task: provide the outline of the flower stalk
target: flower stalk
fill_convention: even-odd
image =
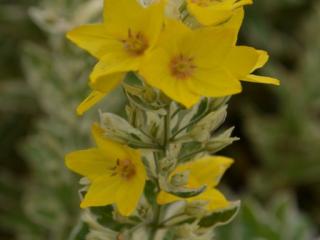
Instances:
[[[70,169],[87,178],[86,192],[80,206],[86,209],[86,219],[90,219],[87,236],[96,236],[91,239],[114,239],[106,235],[105,228],[117,233],[116,239],[151,239],[212,239],[215,228],[231,221],[239,210],[239,201],[230,201],[217,189],[220,179],[233,162],[230,158],[212,155],[237,139],[231,136],[233,129],[222,130],[221,126],[226,118],[229,95],[241,92],[241,81],[247,81],[272,84],[279,84],[277,79],[253,75],[252,72],[265,64],[268,58],[266,52],[235,44],[243,16],[243,6],[249,1],[238,1],[240,11],[229,4],[230,0],[220,1],[225,8],[224,15],[215,9],[214,13],[218,15],[209,28],[198,14],[201,10],[204,14],[221,5],[199,4],[194,1],[155,1],[146,6],[141,6],[134,0],[105,0],[104,23],[82,26],[70,31],[68,37],[79,46],[87,50],[99,60],[90,77],[91,94],[79,106],[77,110],[80,115],[84,113],[120,84],[127,98],[126,117],[121,117],[111,113],[100,112],[100,122],[93,125],[92,133],[96,143],[96,147],[71,153],[66,156],[66,164]],[[178,12],[179,17],[175,18],[166,13]],[[91,227],[103,225],[103,231]],[[235,60],[241,58],[246,59],[240,62]]]

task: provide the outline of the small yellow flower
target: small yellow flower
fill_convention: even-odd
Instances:
[[[129,216],[135,209],[143,191],[146,179],[146,172],[143,164],[141,160],[141,155],[139,150],[135,150],[107,139],[103,137],[101,129],[96,125],[94,125],[92,130],[97,146],[98,147],[94,148],[72,152],[66,156],[66,166],[73,171],[86,177],[90,180],[91,184],[80,206],[83,208],[95,206],[102,206],[112,204],[116,204],[117,208],[122,215]]]
[[[233,160],[229,158],[223,157],[217,157],[209,156],[178,166],[177,169],[172,173],[171,177],[177,174],[185,172],[189,172],[189,180],[185,187],[192,188],[198,188],[206,184],[207,188],[204,192],[197,196],[186,199],[178,197],[163,191],[160,192],[157,198],[157,202],[161,205],[170,203],[172,202],[184,200],[188,202],[203,200],[208,202],[207,207],[207,211],[213,211],[229,207],[231,203],[224,197],[222,193],[215,188],[218,184],[221,178],[224,173],[230,166],[233,162]]]
[[[206,25],[217,25],[226,21],[231,18],[236,10],[243,7],[245,5],[251,4],[254,2],[251,0],[187,0],[187,7],[189,11],[201,24]]]
[[[160,36],[159,42],[155,48],[150,54],[146,56],[140,69],[140,73],[149,84],[160,89],[167,95],[174,100],[181,103],[187,107],[191,107],[199,100],[201,96],[209,96],[216,97],[229,95],[241,92],[241,84],[223,65],[227,55],[230,51],[234,44],[236,35],[232,29],[222,28],[204,28],[193,30],[190,29],[178,21],[172,20],[168,20],[164,30]]]
[[[167,95],[174,100],[181,103],[187,107],[190,107],[198,101],[201,96],[218,97],[235,94],[241,92],[241,84],[237,78],[227,66],[230,65],[226,60],[234,45],[237,35],[232,28],[215,28],[211,27],[192,30],[178,21],[170,20],[160,36],[159,42],[155,48],[150,54],[146,56],[140,69],[140,73],[149,84],[160,89]],[[239,64],[247,76],[256,63],[256,57],[249,56],[243,56],[239,59],[235,59]],[[251,58],[242,65],[243,58]],[[249,66],[245,65],[249,63]]]
[[[94,24],[81,26],[74,29],[67,34],[67,37],[81,48],[86,50],[99,60],[90,77],[90,86],[94,92],[78,107],[77,111],[80,115],[87,110],[109,92],[116,87],[123,78],[124,74],[129,71],[136,71],[139,67],[141,60],[144,56],[154,45],[162,28],[163,20],[164,2],[155,3],[147,8],[142,7],[136,0],[104,0],[104,22],[101,24]]]
[[[227,24],[217,27],[209,27],[192,30],[180,22],[173,20],[168,20],[164,30],[160,35],[159,42],[155,47],[144,59],[139,71],[140,73],[149,84],[159,89],[172,99],[188,107],[192,106],[199,100],[201,96],[212,97],[221,97],[238,93],[242,90],[240,80],[245,80],[253,82],[275,84],[279,84],[279,80],[251,75],[250,74],[256,69],[263,66],[267,57],[263,51],[258,51],[254,48],[242,46],[236,46],[237,36],[244,13],[240,10],[234,20]]]

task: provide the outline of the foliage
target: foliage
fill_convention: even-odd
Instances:
[[[282,194],[274,197],[272,201],[267,204],[267,206],[263,206],[254,199],[246,199],[240,211],[240,213],[236,220],[229,225],[217,229],[216,236],[217,240],[221,239],[226,240],[232,239],[243,240],[253,240],[257,239],[266,240],[310,240],[315,239],[314,231],[309,221],[299,210],[296,205],[293,198],[290,194]]]

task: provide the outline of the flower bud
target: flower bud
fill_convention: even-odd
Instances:
[[[223,107],[218,110],[210,113],[196,124],[197,125],[194,125],[189,134],[193,139],[200,142],[204,142],[209,140],[212,131],[216,130],[224,121],[226,117],[227,113],[226,111],[226,107]]]
[[[143,95],[144,100],[148,103],[152,103],[156,101],[158,96],[157,97],[157,93],[150,87],[148,87],[146,86],[144,90]]]
[[[184,224],[184,225],[179,226],[176,228],[176,232],[175,233],[177,238],[180,239],[190,239],[193,235],[194,228],[193,226],[188,224]]]
[[[170,172],[174,169],[175,165],[175,160],[171,158],[163,158],[159,163],[160,171],[163,172]]]
[[[208,201],[202,200],[198,200],[196,201],[188,202],[185,208],[185,213],[190,216],[197,217],[195,218],[200,218],[204,216],[207,212],[207,209]]]
[[[236,141],[240,138],[235,137],[231,137],[234,127],[233,127],[226,130],[220,134],[215,136],[209,140],[207,144],[205,146],[206,150],[211,153],[214,153],[219,151],[231,144],[235,141]]]
[[[187,184],[189,179],[189,171],[183,171],[185,172],[178,173],[171,177],[171,181],[170,182],[173,186],[177,187],[181,187]]]

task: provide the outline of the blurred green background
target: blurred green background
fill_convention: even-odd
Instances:
[[[89,146],[89,125],[98,116],[97,111],[91,111],[83,118],[78,118],[73,109],[87,93],[86,81],[94,60],[65,40],[65,31],[84,22],[96,21],[100,16],[101,0],[0,0],[0,191],[0,240],[18,239],[25,240],[49,239],[56,240],[67,240],[71,229],[77,223],[78,211],[77,178],[64,167],[63,156],[68,150]],[[262,73],[278,77],[282,83],[280,88],[262,85],[245,84],[243,94],[233,97],[229,106],[229,115],[226,126],[236,126],[235,134],[242,139],[220,153],[236,158],[236,163],[223,180],[223,187],[230,197],[242,199],[243,205],[241,212],[233,223],[218,230],[216,239],[233,240],[265,239],[270,240],[314,240],[320,231],[320,59],[320,0],[256,0],[254,5],[247,7],[247,14],[239,42],[268,50],[272,59]],[[98,107],[114,112],[121,111],[123,101],[117,91]]]

